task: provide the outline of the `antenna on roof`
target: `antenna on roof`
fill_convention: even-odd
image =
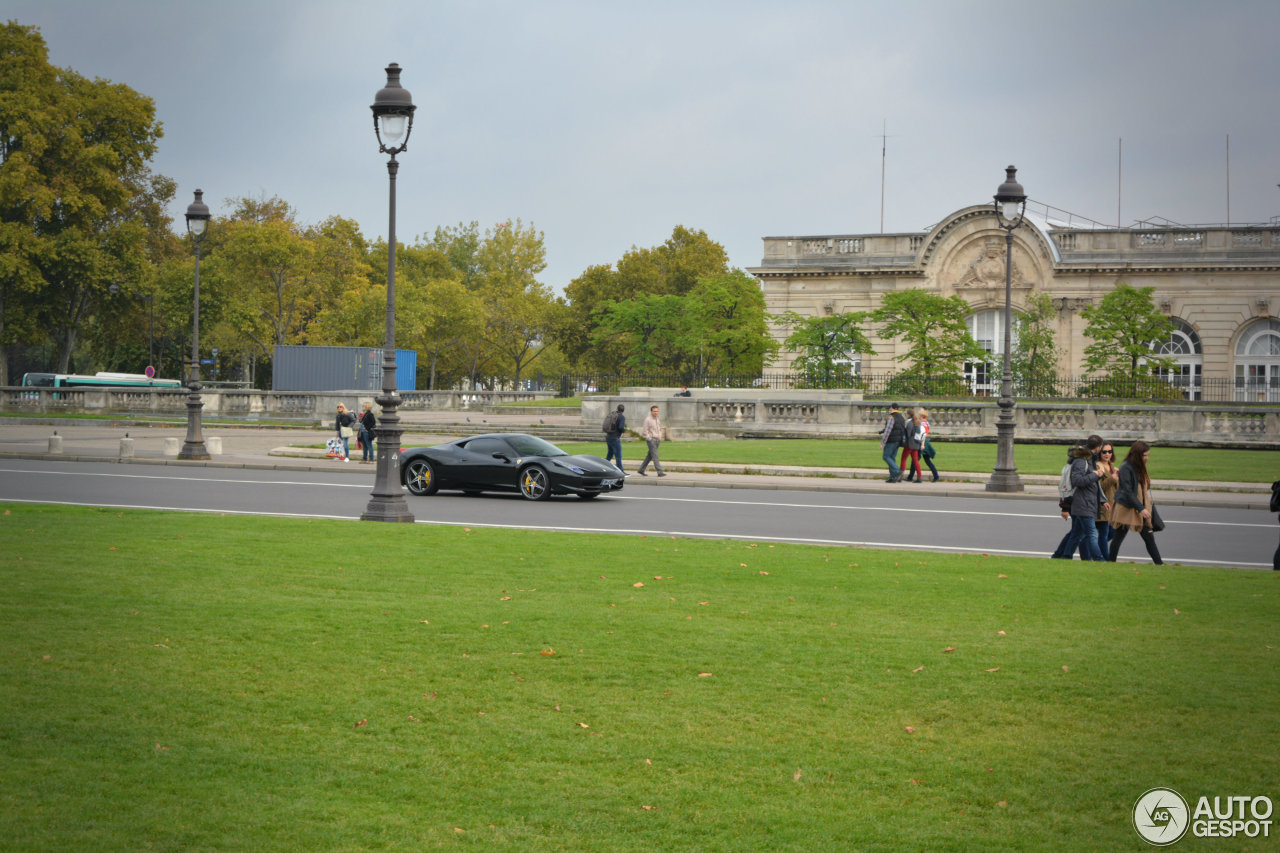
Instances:
[[[882,139],[882,170],[881,193],[880,218],[880,233],[884,234],[884,214],[885,192],[885,170],[887,141],[887,120],[884,120],[881,137]]]

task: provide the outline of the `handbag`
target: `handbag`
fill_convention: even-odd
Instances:
[[[1151,510],[1150,528],[1154,532],[1162,532],[1165,528],[1165,524],[1159,514],[1156,506],[1152,503]]]
[[[340,427],[339,433],[341,437],[346,438],[350,438],[354,436],[354,431],[352,427],[343,425],[345,426]]]

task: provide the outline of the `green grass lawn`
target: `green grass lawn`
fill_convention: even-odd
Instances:
[[[1148,788],[1169,785],[1189,797],[1271,794],[1280,775],[1280,577],[1273,573],[672,539],[6,505],[0,518],[0,826],[0,849],[61,851],[462,849],[527,851],[1146,850],[1129,823],[1133,803]],[[1267,845],[1186,838],[1179,850],[1266,849]]]
[[[660,455],[663,460],[748,465],[790,465],[813,467],[883,468],[879,440],[787,439],[756,440],[672,441],[661,444]],[[1246,449],[1169,448],[1154,446],[1148,464],[1154,480],[1171,479],[1269,483],[1280,477],[1280,452]],[[995,465],[997,448],[994,443],[945,442],[937,444],[936,466],[943,472],[990,472]],[[1066,461],[1067,445],[1017,444],[1014,459],[1021,473],[1057,475]],[[570,453],[604,454],[604,442],[563,442],[558,445]],[[640,462],[645,454],[643,442],[623,443],[624,462]],[[1122,462],[1128,445],[1117,443],[1117,463]]]

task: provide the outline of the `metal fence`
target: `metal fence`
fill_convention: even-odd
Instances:
[[[566,397],[595,393],[616,393],[623,387],[673,387],[784,390],[805,389],[861,391],[866,398],[902,396],[946,399],[999,398],[1001,389],[998,375],[926,377],[907,374],[869,374],[835,377],[825,382],[797,372],[776,371],[749,375],[579,374],[559,377],[559,396]],[[1012,394],[1019,399],[1046,401],[1097,400],[1153,402],[1280,403],[1280,383],[1224,379],[1207,379],[1182,376],[1120,379],[1052,376],[1031,378],[1014,377]]]

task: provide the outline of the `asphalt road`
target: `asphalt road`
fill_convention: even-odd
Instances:
[[[518,496],[441,494],[427,498],[405,497],[418,523],[722,538],[845,546],[867,546],[1047,557],[1068,528],[1053,501],[929,496],[927,488],[908,484],[891,494],[703,488],[661,488],[632,477],[623,491],[588,502],[565,496],[534,504]],[[368,503],[374,471],[282,471],[11,459],[0,461],[0,500],[234,513],[357,519]],[[1165,562],[1270,569],[1279,531],[1274,516],[1266,511],[1169,505],[1161,511],[1169,527],[1157,537]],[[1148,562],[1139,537],[1131,535],[1125,543],[1121,558]]]

